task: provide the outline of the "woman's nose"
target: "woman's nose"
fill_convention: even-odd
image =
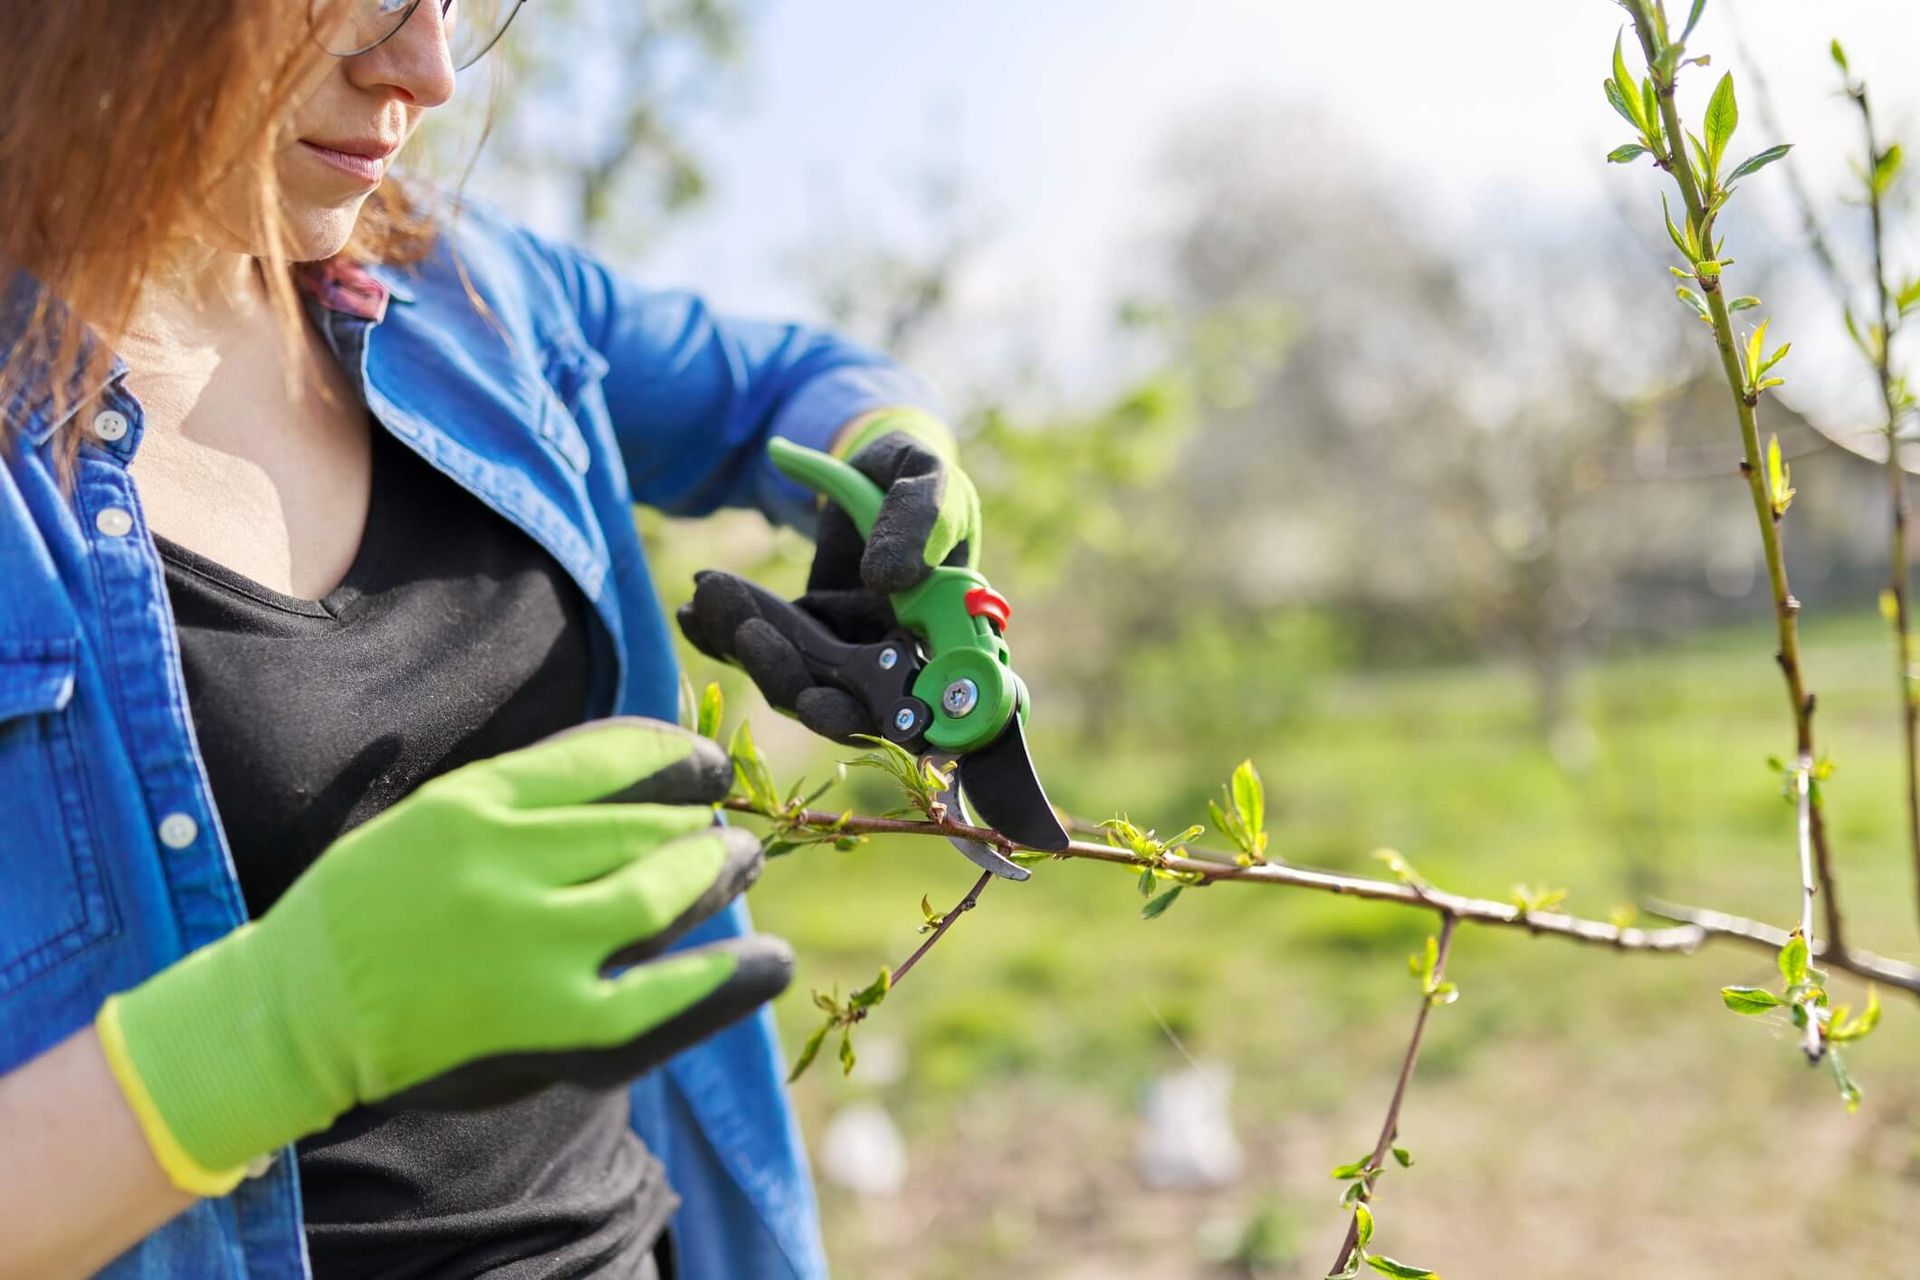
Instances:
[[[375,48],[347,60],[349,78],[362,87],[387,87],[398,91],[409,104],[425,108],[440,106],[454,96],[455,76],[449,44],[451,3],[443,5],[443,0],[420,0],[401,28]]]

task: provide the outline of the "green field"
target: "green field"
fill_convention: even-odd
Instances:
[[[1118,867],[1045,863],[1027,885],[997,884],[861,1030],[858,1043],[904,1054],[905,1072],[882,1083],[842,1078],[828,1054],[795,1089],[811,1137],[850,1099],[880,1100],[909,1136],[912,1175],[902,1196],[864,1200],[824,1187],[831,1250],[841,1277],[1322,1275],[1344,1226],[1329,1168],[1370,1148],[1418,1001],[1403,960],[1433,924],[1409,909],[1233,883],[1188,893],[1158,921],[1142,922],[1133,877]],[[1719,1007],[1720,985],[1770,981],[1770,956],[1724,943],[1688,957],[1635,957],[1497,930],[1462,928],[1451,969],[1463,998],[1436,1014],[1402,1129],[1418,1163],[1382,1180],[1377,1247],[1451,1276],[1920,1276],[1920,1264],[1896,1232],[1920,1206],[1920,1027],[1909,999],[1893,994],[1881,1030],[1852,1055],[1867,1101],[1849,1117],[1825,1072],[1807,1071],[1783,1022],[1738,1018]],[[1247,753],[1265,776],[1276,859],[1379,875],[1372,851],[1391,845],[1440,887],[1499,899],[1518,881],[1569,889],[1568,910],[1599,917],[1647,892],[1790,924],[1798,903],[1792,813],[1764,759],[1790,748],[1790,721],[1765,632],[1753,628],[1619,653],[1589,667],[1580,690],[1585,732],[1562,744],[1559,764],[1534,733],[1528,687],[1515,673],[1478,668],[1340,677],[1283,741],[1106,752],[1038,737],[1035,752],[1056,803],[1091,818],[1121,811],[1167,832],[1204,818],[1205,799]],[[1907,959],[1917,954],[1913,871],[1903,845],[1889,647],[1876,618],[1811,627],[1808,666],[1820,698],[1819,733],[1838,766],[1826,800],[1854,943]],[[789,1052],[816,1023],[807,988],[860,985],[913,949],[923,893],[943,910],[972,882],[973,868],[940,842],[893,839],[847,853],[811,848],[774,862],[753,897],[760,923],[796,943],[801,976],[778,1007]],[[1191,1054],[1232,1067],[1232,1107],[1248,1170],[1237,1186],[1203,1194],[1151,1194],[1138,1184],[1131,1157],[1140,1089]],[[737,693],[783,777],[826,760],[749,695]],[[859,771],[842,804],[884,808],[878,775]],[[1216,1260],[1238,1242],[1263,1264],[1237,1270]]]

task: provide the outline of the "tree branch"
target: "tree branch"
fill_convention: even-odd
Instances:
[[[1777,660],[1782,671],[1795,724],[1796,756],[1810,761],[1816,758],[1813,732],[1814,696],[1805,686],[1796,624],[1800,605],[1789,588],[1782,544],[1781,521],[1769,492],[1756,421],[1757,392],[1750,393],[1738,354],[1713,236],[1718,212],[1710,213],[1684,144],[1688,136],[1675,101],[1675,64],[1679,56],[1669,45],[1664,13],[1658,0],[1624,0],[1651,79],[1664,138],[1652,139],[1655,162],[1672,177],[1682,198],[1689,226],[1697,230],[1702,260],[1714,259],[1712,271],[1692,262],[1726,379],[1733,396],[1744,454],[1741,470],[1747,483],[1761,536],[1778,635]],[[1826,923],[1837,949],[1844,949],[1843,928],[1822,814],[1816,807],[1810,815],[1810,836],[1821,889],[1825,892]]]
[[[1660,954],[1691,954],[1711,938],[1722,937],[1778,952],[1789,934],[1771,926],[1716,911],[1649,903],[1648,911],[1683,924],[1649,930],[1555,912],[1524,911],[1512,903],[1456,895],[1427,886],[1338,874],[1271,862],[1242,867],[1225,854],[1189,849],[1184,856],[1167,856],[1156,861],[1107,845],[1075,840],[1053,858],[1094,860],[1139,868],[1158,865],[1172,871],[1195,875],[1205,882],[1228,880],[1312,890],[1433,911],[1469,924],[1513,928],[1616,950]],[[784,817],[797,824],[822,831],[949,837],[955,835],[989,843],[1010,854],[1024,848],[994,830],[956,822],[852,816],[817,810],[802,810]],[[1810,941],[1813,952],[1832,967],[1920,995],[1920,968],[1862,951],[1837,949],[1830,940]],[[770,816],[737,796],[724,803],[731,810]]]
[[[1901,320],[1892,302],[1885,258],[1883,189],[1874,177],[1881,150],[1865,83],[1853,80],[1843,69],[1844,91],[1859,110],[1867,152],[1866,189],[1880,334],[1876,342],[1866,342],[1850,324],[1851,337],[1875,373],[1883,407],[1887,454],[1884,465],[1888,481],[1892,519],[1889,571],[1890,619],[1894,632],[1897,687],[1901,706],[1909,846],[1915,869],[1916,897],[1920,901],[1920,689],[1916,689],[1911,617],[1909,554],[1910,505],[1905,472],[1899,460],[1897,432],[1905,406],[1891,369],[1891,348]],[[1781,162],[1806,240],[1824,278],[1849,319],[1853,302],[1851,285],[1821,228],[1813,198],[1791,154]],[[1729,10],[1737,47],[1753,81],[1762,122],[1773,137],[1782,136],[1766,79],[1741,37],[1737,6]]]
[[[1889,585],[1896,644],[1896,672],[1902,715],[1909,844],[1916,872],[1916,894],[1920,898],[1920,740],[1920,709],[1913,676],[1913,642],[1910,629],[1908,553],[1909,501],[1905,475],[1900,463],[1898,434],[1903,398],[1891,370],[1891,349],[1900,320],[1891,298],[1885,258],[1883,188],[1877,174],[1881,155],[1865,83],[1848,84],[1848,92],[1860,112],[1867,150],[1867,187],[1879,328],[1878,336],[1863,352],[1874,366],[1884,410],[1887,453],[1885,463],[1892,513]]]
[[[1383,1170],[1385,1157],[1397,1137],[1400,1113],[1417,1059],[1427,1021],[1435,1002],[1433,995],[1423,991],[1421,1003],[1388,1109],[1375,1147],[1366,1164],[1358,1200],[1363,1203],[1371,1201],[1373,1179]],[[1443,981],[1457,918],[1449,913],[1443,913],[1437,956],[1431,981],[1436,984]],[[1346,1234],[1334,1264],[1326,1274],[1334,1275],[1345,1269],[1358,1243],[1358,1214],[1349,1219]]]
[[[1651,899],[1644,905],[1651,914],[1698,927],[1710,937],[1721,937],[1751,945],[1756,949],[1776,954],[1791,938],[1790,932],[1765,923],[1715,910]],[[1920,966],[1851,948],[1839,953],[1825,940],[1812,942],[1809,954],[1832,968],[1920,995]]]

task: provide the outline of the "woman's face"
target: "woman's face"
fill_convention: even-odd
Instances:
[[[443,0],[421,0],[403,26],[374,49],[349,57],[323,57],[305,85],[293,97],[290,127],[272,162],[292,239],[287,255],[296,262],[330,258],[347,244],[365,199],[376,189],[393,156],[415,131],[425,112],[450,100],[456,84],[447,39],[453,12],[443,13]],[[259,256],[266,248],[248,228],[249,175],[239,172],[215,189],[209,211],[216,228],[209,240]],[[281,0],[304,7],[308,0]]]

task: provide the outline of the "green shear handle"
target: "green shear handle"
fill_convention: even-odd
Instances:
[[[929,660],[914,682],[912,693],[933,709],[935,715],[925,734],[928,743],[955,753],[966,753],[993,743],[1017,713],[1024,721],[1028,699],[1024,684],[1010,666],[1009,649],[994,620],[1004,625],[1007,605],[978,571],[956,566],[934,566],[926,579],[908,590],[890,595],[889,601],[900,624],[922,640]],[[768,453],[778,471],[830,499],[847,513],[864,539],[870,535],[884,496],[879,486],[851,464],[777,436],[769,441]]]

